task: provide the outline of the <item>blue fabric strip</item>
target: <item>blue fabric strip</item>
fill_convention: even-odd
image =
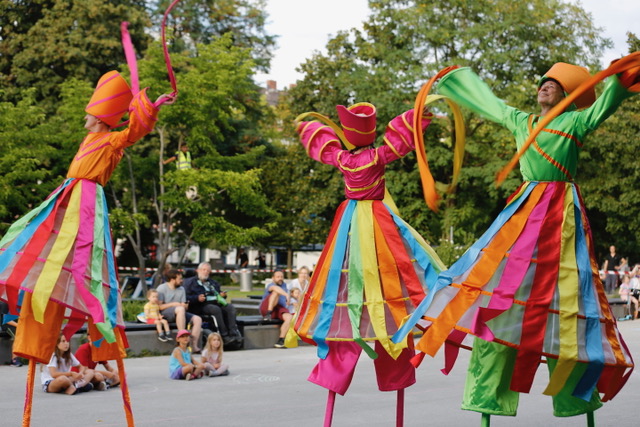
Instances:
[[[441,272],[432,291],[430,288],[425,298],[419,305],[409,318],[394,335],[392,339],[393,343],[400,343],[406,336],[420,320],[431,304],[436,293],[440,290],[448,286],[452,283],[454,277],[460,276],[470,268],[476,261],[482,251],[494,237],[496,234],[527,199],[537,182],[529,182],[527,186],[519,197],[506,206],[500,213],[485,233],[447,270]]]
[[[590,257],[582,217],[582,211],[577,191],[574,184],[572,191],[574,203],[576,230],[576,258],[580,283],[579,287],[586,318],[586,350],[589,362],[586,370],[572,393],[576,397],[589,402],[604,367],[604,352],[601,340],[599,314],[597,296],[594,292]]]
[[[68,186],[73,179],[67,179],[50,197],[37,207],[25,215],[22,219],[34,218],[20,231],[12,226],[4,237],[10,240],[7,236],[17,234],[14,240],[7,246],[3,252],[0,252],[0,273],[4,272],[15,256],[17,252],[21,250],[30,240],[40,226],[51,213],[56,203],[57,197],[64,188]],[[20,227],[20,223],[14,223],[14,226]]]
[[[103,206],[104,236],[105,244],[108,275],[110,291],[107,305],[108,311],[108,316],[112,325],[117,325],[117,312],[118,290],[118,284],[114,258],[113,247],[110,228],[108,207],[105,195],[102,186],[98,184],[97,187]]]
[[[319,319],[312,338],[317,343],[318,347],[317,353],[319,358],[325,359],[329,350],[326,339],[332,320],[338,293],[344,260],[348,239],[350,226],[357,201],[353,200],[349,200],[342,216],[336,236],[333,255],[330,264],[330,268],[323,297]]]

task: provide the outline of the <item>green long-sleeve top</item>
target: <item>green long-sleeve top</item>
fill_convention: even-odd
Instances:
[[[525,181],[573,181],[577,170],[578,155],[587,135],[592,132],[617,109],[623,100],[633,95],[619,81],[615,76],[608,79],[603,93],[592,106],[580,111],[567,111],[554,118],[520,159],[520,169]],[[493,94],[488,86],[470,68],[459,68],[445,75],[437,85],[438,92],[447,96],[460,105],[508,128],[515,137],[518,150],[522,146],[532,129],[540,119],[539,115],[523,112],[508,105]]]

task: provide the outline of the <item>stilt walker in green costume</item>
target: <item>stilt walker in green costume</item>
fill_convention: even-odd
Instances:
[[[425,332],[415,348],[421,352],[414,361],[418,363],[426,353],[432,356],[445,344],[445,374],[452,368],[462,343],[473,345],[462,408],[483,413],[483,425],[489,425],[490,414],[516,416],[519,393],[529,391],[540,363],[547,362],[550,378],[544,393],[553,397],[554,415],[563,417],[587,413],[589,425],[593,425],[593,412],[616,395],[626,382],[633,368],[632,356],[618,331],[599,276],[590,228],[578,186],[574,183],[579,153],[588,136],[628,98],[640,91],[640,53],[633,53],[592,78],[585,68],[563,63],[556,64],[539,80],[537,99],[541,109],[540,115],[526,113],[507,105],[495,96],[484,82],[468,68],[457,68],[447,73],[438,83],[438,91],[460,105],[504,126],[514,134],[519,152],[510,165],[519,160],[524,182],[509,199],[506,206],[483,236],[450,268],[440,274],[436,286],[394,337],[397,341],[417,323]],[[600,79],[609,75],[605,89],[597,101],[593,88]]]

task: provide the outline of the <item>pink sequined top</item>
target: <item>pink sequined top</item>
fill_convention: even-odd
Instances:
[[[413,110],[410,110],[393,119],[386,128],[384,138],[384,145],[376,148],[369,149],[353,154],[343,148],[338,137],[330,127],[316,121],[298,123],[297,130],[300,136],[301,142],[310,157],[323,163],[335,166],[342,172],[345,183],[345,194],[348,199],[363,200],[383,200],[385,191],[384,173],[386,164],[404,156],[415,149],[413,137]],[[422,118],[423,130],[429,125],[431,116]]]

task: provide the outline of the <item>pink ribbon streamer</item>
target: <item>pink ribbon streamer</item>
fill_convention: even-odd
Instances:
[[[129,23],[125,21],[121,23],[121,30],[122,42],[126,60],[129,70],[130,70],[132,91],[133,95],[137,94],[139,91],[139,80],[138,75],[137,62],[135,52],[128,29]]]

